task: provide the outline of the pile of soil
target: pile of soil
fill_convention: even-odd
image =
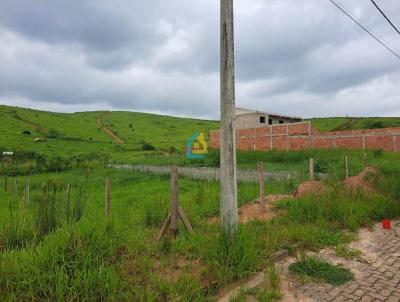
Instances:
[[[300,198],[311,195],[321,196],[327,192],[327,186],[321,182],[319,181],[309,181],[299,185],[299,186],[295,192],[294,195],[295,198]]]
[[[371,175],[376,175],[380,172],[377,168],[368,166],[370,167],[367,167],[361,172],[358,175],[345,179],[343,183],[344,183],[345,188],[350,191],[358,191],[360,190],[369,193],[371,193],[375,191],[372,184],[368,179]]]
[[[190,274],[194,278],[200,282],[204,286],[211,282],[205,278],[203,273],[207,270],[207,266],[198,259],[196,260],[188,260],[182,257],[179,257],[174,264],[161,263],[161,262],[157,260],[151,272],[158,274],[164,281],[171,282],[177,282],[183,274]]]
[[[269,220],[283,213],[274,209],[274,203],[283,200],[293,198],[289,195],[276,194],[273,194],[265,196],[265,209],[261,209],[258,199],[252,203],[247,204],[238,209],[239,219],[240,223],[244,224],[249,222],[253,220],[259,220],[264,221]]]
[[[269,220],[283,213],[274,209],[274,204],[282,200],[294,198],[290,195],[277,194],[273,194],[265,196],[265,209],[261,209],[258,200],[256,200],[243,206],[238,209],[239,222],[243,224],[247,223],[253,220],[263,220],[261,221]],[[220,221],[219,217],[211,217],[208,221],[211,225]]]

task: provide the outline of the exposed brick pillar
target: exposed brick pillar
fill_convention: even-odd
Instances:
[[[269,128],[270,132],[269,130],[270,136],[270,149],[272,152],[273,148],[273,138],[272,134],[273,136],[272,131],[272,126],[269,126]]]

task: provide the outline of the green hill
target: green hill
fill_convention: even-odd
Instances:
[[[110,112],[106,111],[71,113],[57,113],[7,106],[0,105],[0,151],[33,151],[51,157],[59,156],[67,158],[76,155],[85,155],[93,153],[108,154],[115,160],[123,161],[134,158],[139,158],[152,153],[165,154],[172,149],[180,151],[184,150],[186,140],[198,131],[204,131],[207,135],[210,130],[219,129],[219,123],[215,121],[183,118],[151,114],[131,112]],[[367,118],[339,117],[337,118],[318,118],[310,119],[315,127],[322,131],[351,130],[360,129],[393,127],[400,127],[400,118],[383,118],[379,117]]]
[[[316,118],[310,119],[314,127],[321,131],[338,131],[353,130],[372,129],[383,128],[396,127],[400,127],[400,117],[337,117],[331,118]]]
[[[197,131],[203,131],[207,133],[213,129],[218,129],[219,124],[215,121],[181,118],[151,114],[131,112],[93,112],[71,113],[57,113],[5,106],[0,106],[0,151],[33,151],[52,156],[58,155],[64,157],[83,154],[96,153],[106,153],[111,154],[113,158],[129,158],[133,153],[137,154],[141,151],[154,149],[161,152],[166,151],[173,147],[177,150],[183,150],[185,142]]]

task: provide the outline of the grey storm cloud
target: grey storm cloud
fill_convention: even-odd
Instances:
[[[219,0],[166,1],[160,0],[135,1],[117,0],[41,0],[37,1],[15,0],[2,0],[0,14],[0,103],[63,111],[103,109],[120,109],[214,118],[219,116]],[[306,116],[353,115],[400,115],[399,94],[400,62],[386,50],[342,14],[327,0],[235,0],[237,102],[239,106]],[[400,53],[400,38],[368,1],[341,0],[344,5],[396,51]],[[387,0],[379,3],[396,25],[400,26],[400,1]]]

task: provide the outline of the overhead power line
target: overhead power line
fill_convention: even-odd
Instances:
[[[330,2],[342,12],[354,22],[358,25],[372,37],[385,48],[390,52],[398,59],[400,60],[400,55],[393,50],[386,44],[382,41],[374,34],[364,25],[362,23],[360,20],[352,15],[349,10],[346,9],[343,5],[339,3],[335,0],[329,0]]]
[[[400,32],[397,28],[386,15],[380,8],[376,3],[374,0],[370,0],[379,11],[390,24],[396,31],[400,36]]]

